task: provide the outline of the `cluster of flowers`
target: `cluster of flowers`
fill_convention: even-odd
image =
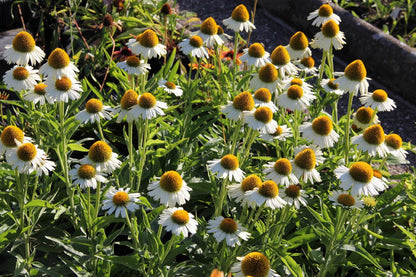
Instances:
[[[321,181],[321,176],[316,167],[325,162],[325,151],[339,142],[340,135],[334,130],[331,115],[324,114],[298,126],[279,125],[275,119],[279,111],[282,115],[289,110],[297,114],[306,112],[316,97],[316,91],[307,81],[307,76],[317,76],[307,38],[302,32],[296,32],[287,46],[277,46],[271,54],[267,53],[261,43],[254,43],[244,50],[240,60],[257,72],[250,81],[250,87],[254,92],[245,91],[238,94],[232,101],[221,107],[221,111],[230,120],[244,124],[253,130],[258,131],[262,140],[272,142],[285,140],[300,133],[311,144],[295,147],[293,157],[283,157],[267,164],[262,172],[267,180],[263,182],[257,174],[247,176],[239,167],[239,160],[232,153],[208,162],[208,169],[220,178],[233,182],[227,186],[229,197],[244,206],[278,209],[288,205],[298,208],[307,203],[307,196],[301,186]],[[77,78],[78,70],[63,49],[55,49],[48,58],[46,63],[36,70],[31,66],[41,62],[45,55],[35,44],[33,37],[28,32],[20,32],[7,49],[5,57],[8,62],[17,64],[2,78],[8,88],[24,92],[23,99],[40,105],[62,103],[79,99],[82,88]],[[343,74],[336,79],[322,79],[320,85],[327,94],[341,95],[349,93],[351,97],[361,94],[360,100],[365,107],[359,108],[353,117],[357,132],[364,131],[350,139],[357,148],[370,156],[384,158],[391,154],[402,160],[406,157],[400,137],[395,134],[385,135],[376,115],[377,111],[392,111],[396,106],[383,89],[369,93],[365,67],[362,61],[356,60],[347,66]],[[148,186],[148,195],[166,207],[160,216],[159,223],[172,233],[186,237],[197,232],[197,222],[192,214],[177,206],[184,205],[190,198],[191,189],[177,171],[168,171]],[[104,106],[100,99],[89,99],[84,109],[75,116],[82,123],[100,123],[101,119],[109,120],[118,114],[117,122],[121,122],[126,116],[128,122],[147,120],[164,115],[163,109],[167,109],[167,104],[159,101],[150,93],[144,92],[140,95],[131,89],[126,91],[117,107]],[[343,190],[333,191],[329,197],[335,204],[348,208],[363,206],[362,196],[376,196],[388,187],[388,181],[366,161],[354,161],[350,166],[347,158],[344,164],[333,170]],[[25,136],[22,130],[15,126],[7,126],[1,133],[0,154],[6,154],[6,161],[21,173],[29,174],[36,170],[38,175],[47,174],[55,168],[55,163],[48,160],[46,153],[33,144],[33,139]],[[80,160],[69,173],[74,183],[82,188],[97,188],[97,182],[103,183],[107,182],[106,174],[111,174],[122,164],[106,141],[97,141],[90,148],[86,157]],[[150,68],[148,59],[165,56],[167,52],[154,31],[149,29],[126,43],[134,54],[116,65],[131,75],[146,75]],[[310,45],[328,52],[341,49],[345,43],[343,34],[339,29],[340,18],[334,14],[330,5],[325,4],[307,18],[322,30],[316,34]],[[199,32],[179,43],[179,49],[193,58],[205,59],[209,57],[207,48],[221,46],[227,37],[212,17],[202,23]],[[225,240],[228,245],[234,247],[251,236],[247,229],[234,219],[217,216],[208,222],[207,229],[218,242]],[[130,188],[110,188],[103,202],[103,209],[117,217],[127,217],[127,211],[135,212],[138,208],[140,193],[129,193]],[[240,259],[230,270],[239,276],[277,276],[266,257],[258,252],[253,252]],[[256,28],[249,20],[249,13],[243,5],[239,5],[223,23],[234,32],[250,31]],[[182,96],[182,88],[167,80],[159,80],[159,86],[178,97]]]

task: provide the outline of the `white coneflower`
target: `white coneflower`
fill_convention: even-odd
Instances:
[[[291,76],[297,73],[299,69],[291,62],[291,58],[287,50],[284,46],[280,45],[273,50],[273,51],[270,56],[273,65],[274,64],[275,65],[279,72],[279,74],[282,78],[286,77]]]
[[[364,152],[368,152],[369,155],[374,157],[378,155],[381,157],[385,157],[388,155],[389,151],[387,147],[384,142],[385,138],[385,134],[383,129],[380,124],[376,124],[366,128],[362,134],[352,137],[351,142],[356,145],[357,149],[361,150]]]
[[[189,190],[190,191],[192,190],[182,178],[178,172],[174,171],[167,171],[161,176],[159,180],[151,183],[148,188],[149,191],[148,194],[150,196],[154,199],[159,201],[163,205],[170,207],[174,207],[176,204],[181,205],[185,204],[190,198]]]
[[[143,34],[138,35],[136,39],[129,39],[127,45],[131,50],[135,54],[140,56],[145,59],[151,59],[151,58],[164,56],[167,54],[166,47],[162,44],[159,43],[159,39],[154,31],[150,29],[148,29],[142,33]]]
[[[50,78],[54,78],[59,79],[65,76],[71,79],[75,79],[78,71],[78,69],[70,59],[68,55],[64,50],[60,48],[56,48],[56,49],[52,51],[48,58],[48,61],[39,68],[39,73]]]
[[[265,255],[259,252],[252,252],[242,257],[237,257],[238,262],[232,265],[231,272],[236,274],[233,276],[238,277],[280,277],[280,275],[275,273],[275,271],[271,269],[269,260]]]
[[[290,86],[295,85],[297,85],[301,87],[303,91],[309,94],[313,94],[312,85],[311,85],[305,81],[305,79],[294,77],[289,77],[282,81],[283,85],[283,89],[287,90]]]
[[[23,96],[24,99],[33,103],[34,104],[40,103],[40,105],[44,105],[46,102],[47,101],[46,96],[46,89],[47,85],[43,83],[39,83],[37,84]]]
[[[177,236],[183,235],[185,238],[188,237],[188,234],[195,234],[197,230],[197,226],[198,224],[193,215],[189,213],[180,207],[181,208],[168,208],[163,211],[160,216],[158,223],[163,226],[165,226],[167,231],[171,232]]]
[[[228,102],[230,103],[226,105],[221,107],[221,112],[226,114],[226,117],[235,121],[243,120],[243,116],[245,111],[251,111],[255,108],[255,103],[251,93],[250,93],[246,91],[240,93],[236,96],[234,97],[233,102]]]
[[[311,104],[311,103],[316,97],[314,94],[306,92],[298,85],[291,85],[284,93],[279,96],[278,101],[278,105],[284,108],[292,110],[297,110],[302,111],[308,108]]]
[[[346,44],[345,40],[345,36],[343,32],[339,30],[338,24],[334,20],[329,20],[323,24],[321,31],[315,34],[314,38],[311,43],[311,47],[321,49],[325,51],[329,51],[331,46],[338,50],[342,49],[344,44]]]
[[[230,197],[231,198],[235,199],[236,202],[243,202],[242,205],[245,205],[250,204],[245,197],[245,192],[252,190],[261,186],[262,182],[261,178],[254,174],[253,174],[244,178],[241,182],[241,183],[232,184],[228,186],[228,193]],[[253,208],[254,206],[254,202],[252,206]]]
[[[178,97],[182,96],[183,92],[182,88],[174,83],[170,81],[164,80],[160,80],[158,83],[159,87],[163,88],[163,90],[169,94],[173,94]]]
[[[322,151],[318,148],[313,146],[302,146],[295,148],[295,158],[293,162],[293,169],[294,173],[298,179],[302,180],[307,183],[308,181],[312,183],[317,182],[321,182],[321,178],[319,172],[314,168],[319,164],[324,162]]]
[[[407,152],[403,149],[402,148],[402,139],[399,135],[395,134],[390,134],[385,137],[385,144],[390,154],[398,158],[402,161],[405,161],[406,159]]]
[[[391,111],[395,109],[396,107],[394,100],[390,99],[385,91],[381,89],[376,89],[373,93],[365,95],[361,97],[360,98],[361,103],[366,107],[371,107],[372,109],[376,109],[381,112],[386,111]]]
[[[13,40],[12,45],[6,45],[5,47],[6,49],[4,53],[4,58],[9,64],[13,63],[25,66],[29,64],[29,61],[33,65],[42,61],[45,56],[45,54],[42,49],[35,45],[35,41],[32,36],[32,35],[25,31],[21,31],[15,36]]]
[[[69,175],[70,175],[74,185],[80,185],[80,189],[85,189],[89,187],[95,189],[96,189],[97,183],[97,182],[106,183],[107,179],[101,174],[103,173],[98,172],[94,166],[90,164],[85,164],[81,165],[75,165],[75,167],[69,171]]]
[[[256,91],[253,97],[255,105],[261,107],[268,107],[272,112],[276,112],[279,110],[278,109],[272,101],[272,95],[268,89],[266,88],[261,88],[257,90]]]
[[[338,84],[336,84],[333,82],[337,79],[331,78],[333,79],[322,79],[320,84],[327,93],[339,95],[343,95],[344,93],[344,91],[338,88]]]
[[[150,69],[150,64],[147,63],[146,64],[144,60],[140,60],[137,56],[129,56],[125,61],[117,63],[117,66],[125,71],[129,74],[137,75],[141,75],[147,73]]]
[[[119,114],[116,121],[119,124],[128,113],[131,108],[132,107],[137,104],[137,100],[139,96],[134,90],[130,89],[125,92],[120,101],[120,105],[116,106],[113,110],[115,114]],[[133,121],[133,118],[127,118],[128,121]]]
[[[158,115],[163,116],[165,114],[162,109],[167,109],[168,106],[165,102],[157,101],[153,95],[149,93],[144,93],[138,97],[136,105],[132,106],[127,115],[127,121],[136,120],[139,118],[146,119],[151,119],[157,117]]]
[[[266,106],[265,106],[257,108],[255,111],[252,111],[244,112],[244,119],[247,124],[249,127],[258,131],[261,133],[271,133],[275,131],[278,126],[277,122],[273,119],[273,114],[272,110],[268,107]]]
[[[109,145],[103,141],[97,141],[89,148],[88,155],[81,160],[81,164],[91,164],[95,165],[96,169],[101,172],[112,172],[121,166],[121,162],[117,158],[118,154],[114,153]]]
[[[128,193],[130,189],[128,188],[125,190],[121,188],[116,191],[112,186],[109,191],[106,193],[102,208],[104,210],[108,210],[106,214],[111,214],[115,212],[115,217],[119,217],[126,218],[127,214],[127,210],[133,212],[139,209],[139,206],[135,203],[139,201],[140,193]]]
[[[260,134],[260,138],[266,141],[268,141],[272,143],[274,142],[274,140],[282,141],[286,141],[286,138],[294,136],[293,135],[292,130],[286,125],[279,125],[274,132],[266,134]]]
[[[33,141],[32,140],[32,139],[24,135],[24,133],[19,127],[13,126],[9,126],[5,127],[1,133],[0,138],[0,155],[2,155],[6,152],[17,147],[17,142],[21,143],[22,144]]]
[[[66,103],[70,100],[77,100],[82,96],[78,93],[83,91],[80,82],[77,80],[64,76],[60,78],[54,77],[48,77],[45,82],[46,88],[45,87],[46,93],[46,98],[49,103],[54,104],[53,103],[62,101]]]
[[[338,206],[349,209],[352,208],[363,208],[364,204],[363,200],[358,199],[357,195],[352,195],[346,191],[342,191],[338,190],[339,191],[332,191],[332,193],[328,196],[329,200],[333,202],[333,205]]]
[[[289,43],[290,44],[285,47],[289,54],[292,61],[301,59],[309,57],[312,55],[311,51],[308,46],[309,44],[308,40],[306,36],[303,32],[299,31],[298,30],[290,39]]]
[[[328,4],[324,4],[320,6],[320,8],[312,12],[308,15],[307,20],[313,20],[312,25],[315,26],[319,27],[320,26],[329,20],[334,20],[338,25],[341,21],[341,20],[339,16],[333,13],[333,11],[332,7]]]
[[[208,167],[212,172],[213,173],[218,173],[218,177],[223,179],[228,178],[230,182],[231,181],[234,180],[238,182],[241,182],[244,178],[244,173],[239,167],[239,162],[236,156],[235,156],[231,154],[227,154],[220,159],[216,159],[211,161],[208,161]]]
[[[223,45],[224,41],[218,36],[218,27],[215,20],[211,17],[206,18],[200,27],[200,30],[198,34],[201,38],[207,47],[211,48],[215,45]]]
[[[362,96],[363,95],[367,94],[369,85],[367,79],[367,72],[365,66],[361,60],[355,60],[346,67],[344,71],[344,75],[340,77],[333,82],[334,84],[338,84],[338,88],[346,92],[350,92],[356,95],[360,92]]]
[[[315,76],[318,72],[318,70],[315,66],[315,60],[311,57],[305,57],[298,61],[295,61],[296,67],[297,65],[299,69],[309,75]]]
[[[233,37],[225,33],[223,28],[219,25],[217,25],[217,35],[225,42],[226,42],[230,41]]]
[[[275,182],[271,180],[266,180],[268,181],[263,182],[261,186],[252,190],[246,192],[245,195],[249,202],[253,202],[259,207],[263,205],[272,209],[282,208],[288,203],[282,199],[279,195],[279,190],[278,186]]]
[[[32,88],[36,85],[38,81],[42,81],[38,74],[38,70],[34,70],[31,66],[23,66],[15,65],[12,69],[8,70],[3,77],[3,81],[6,85],[8,89],[14,89],[15,91],[28,90]]]
[[[226,218],[219,216],[210,220],[208,223],[207,229],[207,233],[212,233],[218,243],[225,240],[227,245],[231,247],[235,247],[236,245],[240,245],[240,239],[247,241],[251,235],[246,230],[246,228],[242,227],[240,223],[236,222],[233,218]]]
[[[196,35],[188,39],[186,39],[178,44],[179,47],[184,54],[199,58],[204,58],[208,59],[209,55],[207,49],[203,46],[203,42],[201,37]]]
[[[242,4],[239,4],[233,11],[231,15],[232,16],[228,18],[223,20],[223,24],[228,28],[236,32],[246,31],[247,32],[251,31],[256,28],[255,27],[253,23],[249,21],[249,14],[246,7]]]
[[[339,135],[333,130],[333,126],[332,121],[328,116],[320,116],[316,118],[310,123],[306,122],[299,127],[299,131],[302,133],[305,139],[322,148],[333,147],[334,143],[338,141]]]
[[[275,93],[277,92],[277,88],[279,84],[278,76],[278,72],[275,66],[271,63],[267,63],[267,64],[260,68],[259,72],[254,77],[250,82],[250,86],[253,90],[257,90],[261,88],[267,88],[270,92]]]
[[[292,165],[290,161],[288,159],[284,158],[280,158],[275,162],[270,162],[265,165],[266,169],[262,171],[265,175],[266,173],[266,178],[272,180],[278,184],[288,187],[292,184],[298,184],[299,182],[298,178],[293,174],[292,169]]]
[[[368,107],[360,107],[353,115],[353,123],[358,127],[356,128],[364,129],[368,127],[373,124],[377,124],[379,123],[378,116],[374,115],[374,111],[372,108]]]
[[[97,99],[91,99],[87,101],[87,102],[84,110],[81,111],[75,115],[75,118],[85,124],[89,122],[91,123],[100,122],[101,118],[107,120],[113,119],[112,118],[111,107],[109,106],[105,106],[103,105],[101,100]]]
[[[351,189],[351,194],[354,195],[372,195],[370,196],[378,195],[380,191],[386,190],[386,184],[380,179],[375,177],[372,167],[368,163],[359,161],[360,162],[355,162],[348,168],[344,166],[341,166],[335,169],[334,172],[336,176],[341,182],[340,187],[345,190]]]
[[[299,185],[296,185],[292,184],[294,185],[290,185],[283,190],[279,190],[280,197],[288,203],[288,205],[297,207],[296,208],[296,209],[300,209],[300,205],[307,206],[307,202],[306,201],[307,195],[305,195],[305,191],[301,189]]]
[[[256,67],[261,67],[271,62],[270,57],[269,59],[270,54],[266,51],[265,50],[263,45],[259,43],[254,43],[248,48],[243,49],[243,53],[244,53],[240,58],[241,63],[242,62],[246,62],[248,66],[254,65]]]
[[[48,160],[48,157],[44,150],[38,148],[38,146],[29,142],[22,143],[16,139],[15,141],[16,145],[16,148],[13,148],[6,152],[6,161],[11,164],[12,168],[17,170],[21,173],[29,174],[35,171],[37,176],[39,176],[43,174],[47,175],[49,172],[54,170],[56,165],[53,161]]]

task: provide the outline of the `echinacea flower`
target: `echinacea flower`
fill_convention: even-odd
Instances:
[[[228,193],[230,197],[231,198],[235,199],[236,202],[244,202],[241,204],[245,205],[250,203],[245,200],[247,200],[245,197],[245,192],[249,191],[261,186],[262,182],[262,180],[257,175],[253,174],[246,177],[239,183],[232,184],[228,186]]]
[[[15,91],[28,90],[37,84],[37,82],[42,80],[38,74],[38,70],[34,70],[31,66],[23,66],[15,65],[12,69],[8,70],[3,77],[3,81],[9,89],[14,89]]]
[[[360,92],[362,96],[363,95],[367,94],[369,85],[367,79],[367,72],[365,67],[362,61],[358,59],[352,62],[346,67],[344,71],[344,75],[335,80],[333,84],[338,84],[338,88],[346,92],[350,92],[356,95]]]
[[[230,41],[232,38],[233,37],[225,33],[223,28],[219,25],[217,25],[217,35],[225,42],[227,42]]]
[[[283,89],[287,89],[291,86],[293,85],[297,85],[301,87],[303,91],[309,94],[313,94],[312,86],[308,83],[304,80],[306,79],[295,77],[291,77],[287,78],[282,81],[283,85]]]
[[[290,185],[284,189],[279,191],[280,197],[287,202],[287,204],[291,206],[295,206],[296,209],[300,209],[300,205],[307,206],[307,202],[306,201],[307,195],[305,195],[305,191],[301,189],[302,188],[298,185],[294,184]]]
[[[119,114],[116,121],[119,124],[128,113],[131,108],[132,107],[137,104],[137,100],[139,96],[134,90],[130,89],[129,88],[124,94],[121,99],[120,104],[114,108],[114,112],[115,114],[119,113]],[[129,122],[133,121],[133,118],[126,118]]]
[[[265,134],[260,134],[260,138],[266,141],[268,141],[272,143],[276,140],[281,141],[286,141],[286,138],[294,136],[293,135],[292,130],[286,125],[279,125],[273,132]]]
[[[178,172],[174,171],[167,171],[161,176],[159,180],[151,183],[148,187],[148,195],[154,199],[159,201],[162,205],[169,207],[174,207],[176,204],[181,205],[185,204],[190,198],[189,190],[190,191],[192,190],[182,178]]]
[[[30,63],[30,64],[34,65],[41,62],[45,56],[45,54],[40,47],[36,46],[35,41],[32,36],[32,35],[25,31],[20,31],[14,38],[11,45],[6,45],[5,47],[6,49],[4,53],[4,58],[9,64],[14,63],[18,65],[26,66]]]
[[[143,60],[141,60],[136,56],[128,56],[125,61],[119,62],[118,61],[117,66],[125,71],[129,74],[135,75],[139,75],[146,74],[150,69],[150,65]]]
[[[6,161],[11,164],[13,169],[17,169],[20,173],[29,174],[35,171],[37,176],[39,176],[43,174],[47,175],[49,172],[54,170],[56,165],[53,161],[48,160],[48,157],[44,150],[38,148],[38,146],[29,142],[22,143],[16,139],[15,141],[16,145],[16,148],[13,148],[6,152]]]
[[[111,147],[107,143],[103,141],[97,141],[89,147],[88,155],[81,160],[81,164],[93,164],[99,172],[112,172],[121,166],[121,162],[117,158],[118,155],[112,151]]]
[[[307,74],[313,75],[317,74],[318,70],[315,66],[315,60],[311,57],[305,57],[298,61],[295,61],[295,63],[301,71],[305,72]]]
[[[188,237],[188,234],[196,234],[198,222],[194,218],[194,216],[186,211],[181,207],[178,208],[168,208],[163,211],[160,216],[158,223],[166,227],[167,232],[171,232],[175,235],[179,237],[182,233],[185,238]]]
[[[231,247],[235,247],[236,245],[240,245],[240,239],[245,240],[249,240],[250,234],[246,230],[246,228],[242,227],[240,223],[236,222],[233,218],[226,218],[219,216],[210,220],[208,223],[207,229],[207,233],[212,233],[218,243],[225,240],[227,245]]]
[[[103,105],[101,100],[97,99],[91,99],[87,101],[87,102],[84,110],[81,111],[75,115],[75,118],[85,124],[89,122],[91,123],[100,122],[101,118],[106,120],[110,120],[112,118],[112,114],[110,110],[110,106],[105,106]]]
[[[245,192],[245,196],[248,202],[253,202],[259,207],[263,205],[272,209],[281,208],[288,203],[282,199],[279,195],[279,190],[278,186],[275,182],[271,180],[267,180],[260,185],[260,187],[254,189],[249,191]]]
[[[258,131],[261,133],[270,133],[274,131],[275,131],[278,126],[277,122],[273,119],[273,114],[272,110],[268,107],[267,106],[263,106],[258,108],[254,111],[250,111],[244,112],[244,119],[248,126],[253,129]]]
[[[311,45],[313,48],[317,48],[321,49],[325,51],[329,51],[331,46],[338,50],[342,49],[345,43],[345,36],[343,32],[339,30],[339,26],[334,20],[330,20],[325,22],[322,27],[320,32],[316,33],[313,40],[311,41]]]
[[[279,110],[278,109],[272,101],[272,95],[268,89],[266,88],[261,88],[257,90],[256,91],[253,97],[255,105],[261,107],[268,107],[272,112],[276,112]]]
[[[338,190],[339,191],[332,191],[332,193],[328,196],[329,200],[333,202],[333,205],[338,206],[340,206],[347,209],[356,208],[363,208],[364,204],[363,200],[361,200],[355,195],[351,194],[346,191],[342,191]]]
[[[278,101],[279,106],[280,106],[287,109],[293,110],[297,110],[302,111],[308,108],[311,104],[311,103],[316,97],[314,94],[304,91],[301,86],[297,85],[291,85],[284,93],[279,96]]]
[[[10,126],[5,127],[1,133],[0,138],[0,155],[2,155],[6,152],[18,146],[17,142],[21,143],[22,144],[29,142],[33,141],[32,140],[31,138],[25,136],[23,131],[18,127],[9,125]]]
[[[332,7],[328,4],[324,4],[320,6],[320,8],[312,12],[308,15],[307,20],[313,20],[312,25],[318,27],[322,25],[329,20],[333,20],[334,21],[338,24],[342,21],[341,20],[339,16],[333,13],[333,11]]]
[[[299,127],[299,131],[303,134],[303,138],[322,148],[333,147],[334,143],[338,141],[339,135],[333,130],[333,126],[332,121],[328,116],[320,116],[316,118],[311,122],[306,122]]]
[[[236,273],[235,277],[279,277],[281,276],[271,269],[269,260],[265,255],[259,252],[252,252],[242,257],[237,257],[239,262],[235,263],[231,268],[231,272]]]
[[[90,164],[86,164],[80,165],[76,164],[74,168],[69,171],[69,175],[70,175],[74,185],[79,185],[81,189],[85,189],[89,187],[96,190],[97,182],[106,183],[107,179],[101,174],[103,173],[98,172],[94,166]]]
[[[44,105],[46,102],[47,101],[46,96],[46,89],[47,85],[43,83],[38,83],[31,89],[26,93],[24,94],[23,98],[28,101],[32,102],[34,104],[40,103],[40,105]]]
[[[382,180],[375,177],[372,167],[368,163],[359,161],[360,162],[355,162],[348,168],[344,166],[341,166],[335,169],[334,172],[336,176],[341,182],[340,187],[345,190],[351,189],[351,194],[354,195],[372,195],[370,196],[378,195],[380,190],[381,191],[385,190],[386,186]]]
[[[252,43],[249,48],[242,49],[244,54],[240,57],[241,62],[246,62],[248,66],[252,65],[256,67],[261,67],[271,62],[270,57],[269,59],[270,53],[266,52],[263,45],[259,43]]]
[[[344,91],[338,88],[338,84],[336,84],[333,82],[337,79],[331,78],[333,79],[322,79],[320,84],[322,87],[327,93],[339,95],[343,95],[344,93]]]
[[[215,20],[211,17],[208,17],[208,18],[204,20],[200,27],[200,32],[199,30],[198,36],[200,37],[207,47],[211,48],[215,45],[223,45],[224,41],[218,36],[218,27]]]
[[[244,31],[248,32],[254,29],[256,29],[253,23],[249,21],[249,14],[246,7],[242,4],[239,4],[233,11],[231,15],[232,16],[228,18],[223,20],[224,25],[228,28],[236,32],[240,32],[244,30]]]
[[[402,148],[402,139],[399,135],[395,134],[390,134],[385,137],[385,144],[390,154],[398,158],[402,161],[405,161],[406,159],[407,152],[403,149]]]
[[[163,90],[169,94],[173,94],[178,97],[181,96],[182,96],[183,92],[182,88],[174,83],[170,81],[164,80],[160,80],[158,83],[159,87],[163,88]]]
[[[288,187],[292,184],[298,184],[299,182],[298,178],[293,174],[292,169],[292,164],[288,159],[284,158],[280,158],[275,162],[270,162],[265,165],[266,169],[262,171],[265,175],[266,173],[266,178],[272,180],[278,184]]]
[[[308,46],[309,42],[306,36],[303,32],[299,31],[298,30],[290,39],[289,43],[290,44],[285,47],[288,52],[290,57],[292,61],[310,57],[312,53],[311,52],[310,48]]]
[[[134,212],[139,209],[139,206],[135,203],[139,201],[140,193],[128,193],[130,189],[128,188],[126,189],[120,188],[116,191],[112,186],[104,197],[107,198],[103,200],[103,204],[102,209],[107,210],[107,214],[115,213],[115,217],[119,217],[126,218],[127,214],[127,211]]]
[[[137,98],[137,104],[131,107],[130,111],[128,112],[127,119],[128,121],[135,120],[139,118],[146,119],[151,119],[157,117],[158,115],[163,116],[165,114],[162,109],[167,109],[167,105],[165,102],[157,101],[153,95],[149,93],[144,93]]]
[[[278,76],[278,72],[275,66],[271,63],[267,63],[267,64],[261,67],[259,71],[250,82],[250,86],[253,90],[257,90],[261,88],[265,88],[269,89],[270,92],[275,93],[276,93],[278,84],[279,84]]]
[[[46,98],[50,104],[54,104],[53,103],[62,101],[66,103],[70,100],[77,100],[82,96],[78,93],[83,91],[80,83],[78,80],[65,76],[60,77],[62,78],[52,77],[48,77],[45,82],[46,88],[45,87],[46,93]]]
[[[136,39],[129,39],[127,45],[131,50],[134,54],[139,55],[146,60],[151,58],[164,56],[167,54],[166,47],[162,44],[159,43],[159,39],[154,31],[150,29],[148,29],[142,33],[143,34],[138,35]]]
[[[391,111],[395,109],[396,105],[394,101],[390,98],[388,98],[387,92],[381,89],[376,89],[373,93],[365,95],[361,97],[360,98],[361,103],[366,107],[371,107],[372,109],[376,109],[381,112],[386,111]]]
[[[321,178],[319,172],[314,168],[319,164],[324,162],[322,151],[318,148],[313,146],[301,146],[296,148],[295,149],[295,158],[293,162],[293,169],[294,173],[299,180],[303,180],[304,182],[308,182],[314,183],[314,181],[321,182]]]
[[[376,206],[377,202],[375,198],[371,196],[366,196],[362,197],[362,199],[363,203],[366,208],[372,208]]]
[[[376,124],[366,128],[362,134],[352,137],[351,142],[356,145],[357,149],[364,151],[362,152],[367,152],[371,156],[377,156],[377,153],[381,157],[385,157],[388,155],[389,151],[387,147],[384,142],[385,138],[385,134],[383,129],[380,124]]]
[[[78,69],[70,59],[68,55],[64,50],[60,48],[56,48],[56,49],[52,51],[48,58],[48,61],[39,68],[39,73],[49,78],[53,78],[60,79],[65,76],[68,78],[73,79],[77,76]]]
[[[218,173],[218,178],[224,178],[222,179],[228,178],[230,182],[231,181],[234,180],[238,182],[241,182],[244,178],[244,173],[239,167],[239,162],[236,156],[235,156],[231,154],[226,155],[220,159],[216,159],[211,161],[208,161],[208,167],[212,172],[213,173]]]
[[[249,92],[245,91],[240,93],[236,96],[234,97],[233,102],[228,102],[230,103],[226,105],[221,107],[221,112],[226,114],[226,118],[233,119],[231,120],[237,121],[242,120],[245,111],[252,111],[256,105],[252,96]]]
[[[196,35],[188,39],[186,39],[178,44],[179,47],[184,54],[199,58],[205,58],[207,59],[209,57],[207,49],[203,46],[203,42],[201,37]]]
[[[298,72],[298,68],[291,62],[291,58],[288,51],[287,50],[284,46],[280,45],[279,44],[273,51],[270,56],[273,65],[275,65],[278,70],[279,74],[281,78],[287,77],[295,74]]]
[[[128,47],[124,46],[121,50],[117,51],[114,52],[113,57],[114,60],[125,61],[128,57],[132,56],[136,56],[135,55]]]
[[[358,128],[363,129],[367,128],[368,127],[373,124],[377,124],[379,123],[378,116],[374,115],[374,111],[372,108],[368,107],[361,107],[354,113],[353,118],[353,122]]]

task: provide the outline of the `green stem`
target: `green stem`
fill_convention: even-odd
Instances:
[[[294,147],[296,147],[298,142],[299,133],[298,126],[298,118],[299,112],[296,108],[294,111],[293,127],[294,143]]]
[[[241,158],[241,165],[245,164],[244,163],[247,159],[249,155],[249,152],[251,148],[251,146],[255,139],[257,135],[257,131],[251,128],[250,127],[245,141],[244,142],[242,149],[243,154]]]
[[[240,131],[242,124],[242,120],[238,120],[234,128],[234,132],[232,136],[231,143],[231,152],[229,153],[233,154],[235,153],[236,147],[238,143],[237,144],[239,137]]]
[[[98,217],[99,209],[100,209],[101,199],[100,200],[101,196],[100,197],[101,190],[100,192],[101,188],[101,182],[97,182],[96,194],[95,211],[95,215],[94,219],[93,224],[95,224],[95,222]]]
[[[136,231],[133,227],[129,217],[129,212],[126,207],[125,209],[126,215],[126,222],[130,230],[133,242],[135,249],[139,249],[140,243],[139,245],[139,241],[137,237]]]
[[[172,233],[172,236],[169,241],[168,244],[164,250],[163,256],[161,257],[160,261],[160,265],[163,265],[164,260],[165,260],[169,253],[176,239],[176,235]]]
[[[222,214],[223,205],[226,199],[226,194],[227,190],[226,188],[229,181],[228,178],[225,178],[222,183],[218,198],[217,197],[217,202],[215,206],[215,210],[214,217],[216,217]]]
[[[101,121],[97,121],[97,125],[100,137],[101,140],[105,142],[106,142],[106,139],[105,139],[101,125]]]
[[[254,227],[256,222],[257,222],[258,219],[265,206],[265,203],[263,203],[258,209],[254,217],[253,221],[250,225],[248,232],[251,233],[252,233]]]
[[[319,84],[321,80],[322,80],[325,66],[326,60],[327,54],[326,56],[326,51],[324,51],[323,50],[322,57],[319,73],[319,77],[318,82]]]
[[[133,143],[133,121],[129,121],[131,122],[128,122],[128,143],[129,161],[129,184],[130,186],[133,184],[134,176],[134,172],[133,170],[134,166],[134,162]]]
[[[333,53],[332,55],[333,50],[332,43],[331,45],[328,52],[327,53],[328,65],[330,69],[330,73],[328,77],[331,79],[332,78],[333,78],[334,67],[333,62]]]
[[[344,156],[345,166],[348,166],[349,158],[349,154],[350,142],[349,138],[350,128],[350,123],[351,115],[352,103],[354,94],[351,91],[349,94],[348,106],[347,113],[347,120],[345,128],[345,141],[344,143],[345,147],[344,152]]]
[[[238,69],[238,66],[236,62],[237,58],[238,44],[239,32],[235,32],[234,45],[233,62],[233,88],[232,93],[235,93],[236,89],[236,82],[237,84],[236,77]]]
[[[140,153],[139,168],[138,166],[136,189],[135,191],[139,191],[141,182],[142,174],[146,159],[146,154],[147,150],[146,148],[148,131],[148,127],[149,123],[148,124],[148,119],[145,119],[144,122],[144,129],[142,133],[141,134],[142,136],[140,140]],[[140,123],[144,120],[140,118]]]

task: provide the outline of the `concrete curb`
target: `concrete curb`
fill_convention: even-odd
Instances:
[[[347,11],[335,5],[331,5],[335,13],[341,17],[340,30],[344,32],[347,43],[341,51],[335,51],[335,55],[341,57],[348,62],[358,59],[362,59],[368,71],[368,77],[372,77],[378,79],[387,87],[407,100],[416,104],[416,50],[406,45],[393,37],[386,34],[370,24],[360,19],[355,17]],[[310,39],[320,30],[316,27],[312,26],[310,21],[306,19],[309,13],[317,9],[323,4],[327,4],[326,0],[278,0],[259,0],[259,5],[271,12],[271,13],[284,19],[298,29],[304,32]]]

